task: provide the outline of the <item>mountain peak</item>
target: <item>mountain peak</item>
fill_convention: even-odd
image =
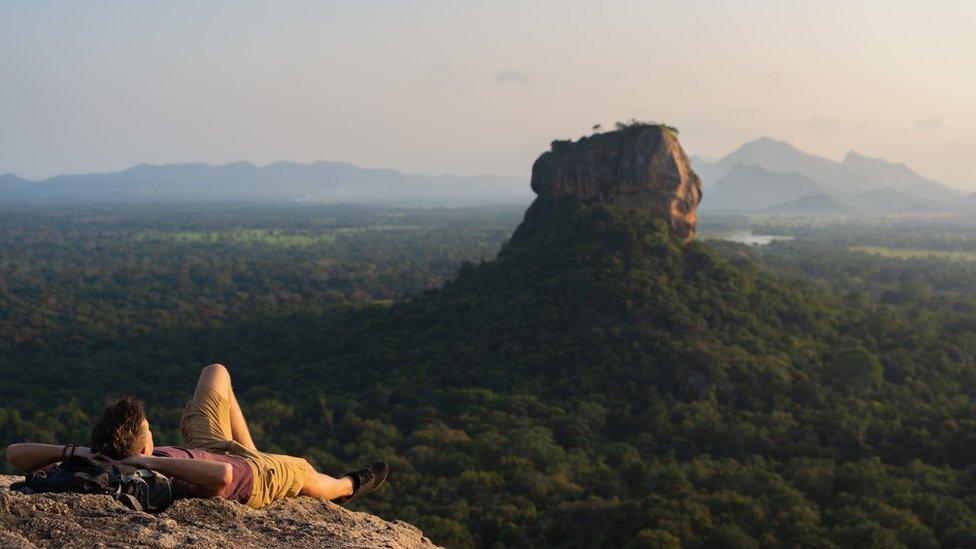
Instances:
[[[844,157],[842,163],[846,165],[857,164],[869,164],[877,166],[882,166],[898,168],[907,171],[911,171],[906,164],[893,162],[878,158],[866,156],[852,149]]]
[[[22,184],[28,181],[12,173],[6,173],[4,174],[0,174],[0,183],[9,184]]]
[[[244,160],[238,160],[240,161],[231,162],[224,164],[218,167],[224,168],[247,169],[256,169],[257,167],[254,163]]]
[[[550,151],[543,153],[533,165],[531,187],[539,196],[526,216],[542,214],[553,199],[571,198],[586,203],[604,203],[622,208],[647,210],[667,220],[673,232],[684,241],[691,240],[695,233],[697,206],[701,199],[701,183],[679,143],[675,129],[662,125],[636,123],[610,132],[597,134],[574,141],[553,141]]]
[[[742,211],[761,209],[782,203],[825,192],[826,188],[797,172],[782,173],[771,171],[758,164],[736,164],[729,172],[711,186],[702,205],[703,209],[711,210]]]
[[[765,136],[745,143],[728,156],[751,157],[759,160],[770,157],[776,158],[779,155],[788,155],[789,157],[810,156],[805,152],[788,142]]]
[[[868,161],[883,162],[887,164],[895,164],[883,160],[867,156],[860,153],[853,149],[850,149],[845,155],[841,163],[848,163],[862,161]]]
[[[798,174],[817,184],[840,200],[846,200],[853,195],[879,189],[891,189],[934,204],[943,202],[942,209],[949,211],[956,207],[955,200],[962,194],[956,190],[919,175],[904,164],[866,156],[854,150],[849,151],[840,162],[807,153],[787,142],[764,136],[743,144],[731,153],[712,163],[697,161],[695,167],[708,189],[718,185],[727,176],[734,173],[742,175],[739,165],[750,165],[759,166],[770,172],[787,175]],[[751,193],[743,193],[741,188],[735,193],[725,192],[725,199],[733,200],[736,206],[749,209],[761,202],[766,191],[754,185]],[[711,200],[707,207],[712,208],[724,200]],[[766,177],[767,181],[772,182],[772,178]]]
[[[848,210],[845,205],[832,196],[826,193],[819,193],[814,195],[806,196],[797,199],[776,204],[765,209],[768,213],[787,214],[829,214],[842,213]]]
[[[785,141],[776,139],[769,136],[762,136],[749,142],[747,142],[742,146],[747,146],[752,144],[771,145],[784,146],[795,149],[796,147],[789,143]]]

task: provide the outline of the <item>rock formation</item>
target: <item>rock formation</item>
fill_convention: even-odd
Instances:
[[[260,511],[219,498],[179,500],[163,513],[154,515],[131,511],[107,496],[68,494],[41,494],[25,495],[7,490],[10,484],[23,478],[0,475],[0,548],[74,547],[124,547],[141,546],[171,548],[188,546],[197,547],[343,547],[432,548],[436,546],[415,527],[400,521],[388,522],[367,513],[353,512],[331,503],[310,498],[289,498]]]
[[[554,141],[550,151],[542,154],[534,163],[531,184],[538,197],[530,212],[540,213],[545,210],[545,203],[553,198],[572,197],[588,203],[599,202],[625,208],[641,208],[651,211],[667,220],[674,233],[684,241],[693,240],[695,233],[697,208],[702,196],[700,179],[691,168],[689,160],[676,138],[676,131],[666,126],[635,123],[610,132],[596,134],[576,141]]]

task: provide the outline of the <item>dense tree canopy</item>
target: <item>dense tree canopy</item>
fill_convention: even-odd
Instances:
[[[333,210],[308,214],[182,212],[114,217],[105,212],[36,214],[29,222],[11,212],[0,217],[3,243],[0,313],[2,393],[0,440],[86,440],[90,417],[108,397],[129,391],[149,399],[154,429],[162,442],[175,442],[180,407],[200,365],[218,360],[230,366],[260,447],[304,455],[329,472],[380,457],[393,465],[389,486],[358,504],[365,510],[415,523],[447,546],[812,547],[973,546],[976,542],[975,474],[969,459],[976,447],[976,302],[970,265],[855,255],[822,242],[798,241],[764,248],[674,242],[663,223],[639,212],[566,203],[489,258],[515,224],[511,212]],[[293,231],[291,240],[256,231]],[[462,260],[456,277],[436,290]]]

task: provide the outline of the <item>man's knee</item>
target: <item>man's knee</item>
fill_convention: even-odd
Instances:
[[[215,363],[202,368],[198,385],[207,387],[225,398],[229,398],[231,387],[230,375],[226,367],[221,364]]]
[[[201,372],[202,377],[204,375],[225,376],[229,377],[229,373],[227,369],[224,365],[217,363],[213,363],[203,368]]]

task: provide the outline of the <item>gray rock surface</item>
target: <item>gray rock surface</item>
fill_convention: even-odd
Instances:
[[[8,486],[22,478],[0,475],[0,548],[65,547],[225,547],[256,548],[279,547],[432,548],[437,547],[415,527],[400,521],[389,522],[367,513],[354,512],[325,501],[302,497],[282,500],[263,510],[256,510],[218,498],[179,500],[159,516],[132,511],[106,496],[67,494],[43,494],[25,495],[9,491]]]

